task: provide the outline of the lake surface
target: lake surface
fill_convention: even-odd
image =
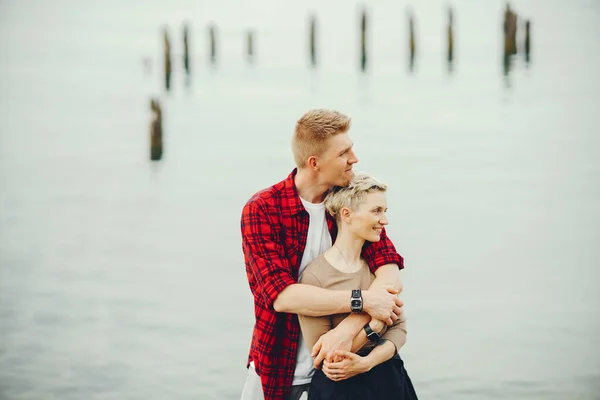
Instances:
[[[283,179],[294,168],[289,143],[295,121],[309,108],[325,107],[342,110],[353,118],[351,134],[360,161],[357,167],[389,183],[389,234],[406,261],[404,299],[410,337],[401,353],[421,399],[598,399],[600,391],[600,261],[600,78],[600,2],[592,0],[512,2],[519,17],[519,44],[522,48],[524,18],[532,21],[532,50],[529,64],[517,53],[507,75],[503,69],[501,26],[504,2],[455,1],[455,63],[449,72],[444,53],[445,2],[437,0],[414,4],[417,52],[413,71],[409,71],[406,1],[369,2],[369,72],[360,74],[358,46],[359,3],[341,1],[288,3],[272,0],[203,2],[176,0],[82,2],[74,1],[0,0],[0,399],[239,399],[253,324],[253,309],[241,252],[239,221],[242,205],[256,191]],[[158,96],[164,109],[164,160],[151,164],[148,155],[149,99]],[[173,90],[166,94],[161,78],[161,26],[169,26],[174,54]],[[307,20],[312,11],[318,18],[318,69],[309,69]],[[191,81],[185,85],[182,60],[182,23],[190,21]],[[212,20],[217,25],[217,65],[208,63],[208,25]],[[249,66],[243,53],[247,28],[255,31],[256,60]]]

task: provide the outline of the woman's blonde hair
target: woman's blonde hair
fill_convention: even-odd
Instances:
[[[351,119],[347,116],[337,111],[322,109],[317,109],[306,112],[297,122],[292,140],[292,150],[295,162],[298,167],[302,168],[310,156],[320,156],[326,149],[326,142],[328,138],[334,135],[347,132],[350,129]]]
[[[387,189],[387,185],[379,181],[371,175],[361,172],[355,172],[353,177],[348,186],[344,187],[335,186],[330,190],[325,199],[325,206],[327,211],[334,217],[338,218],[340,210],[345,207],[355,210],[364,200],[366,194],[376,191],[385,192]]]

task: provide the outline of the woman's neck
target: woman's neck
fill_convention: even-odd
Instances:
[[[330,263],[340,270],[344,270],[348,272],[352,272],[358,269],[361,264],[360,261],[362,248],[364,244],[365,240],[350,234],[342,230],[339,232],[335,242],[329,254]]]

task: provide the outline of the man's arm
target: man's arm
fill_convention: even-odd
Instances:
[[[276,311],[300,314],[311,316],[320,316],[338,313],[350,312],[350,304],[351,290],[335,291],[297,283],[292,276],[292,267],[286,256],[285,248],[281,242],[280,225],[271,221],[259,199],[247,203],[243,210],[241,223],[243,252],[248,262],[248,273],[254,278],[253,292],[255,296],[263,299],[266,305]],[[381,319],[385,319],[395,311],[398,313],[402,304],[395,296],[382,289],[370,291],[364,291],[363,296],[364,310]]]
[[[280,292],[274,302],[274,309],[279,312],[285,312],[313,316],[320,316],[351,312],[350,306],[351,290],[330,290],[299,283],[290,285]],[[401,312],[402,302],[396,297],[395,292],[382,287],[376,287],[372,290],[363,291],[363,310],[379,319],[384,319],[391,324]],[[359,322],[364,320],[357,313],[347,318],[354,317]],[[365,326],[366,320],[360,327]]]

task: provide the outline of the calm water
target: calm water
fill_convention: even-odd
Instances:
[[[519,54],[508,76],[503,76],[500,29],[503,2],[455,1],[456,61],[452,74],[443,62],[444,1],[434,0],[415,5],[418,50],[414,72],[408,72],[406,1],[371,2],[371,68],[367,75],[358,74],[357,5],[343,1],[289,3],[272,0],[203,2],[176,0],[87,2],[0,0],[0,379],[0,399],[238,399],[243,382],[254,314],[240,250],[239,219],[241,207],[252,193],[285,177],[293,167],[288,143],[295,120],[310,107],[338,108],[353,117],[352,135],[362,168],[390,184],[390,235],[406,259],[404,297],[410,338],[401,353],[422,399],[600,399],[600,320],[597,309],[600,299],[600,162],[597,154],[600,147],[600,2],[593,0],[512,2],[519,15],[532,19],[532,54],[529,66]],[[160,96],[164,109],[165,159],[153,165],[148,160],[149,97]],[[174,90],[168,95],[161,89],[159,27],[169,25],[175,54]],[[312,9],[319,18],[319,69],[307,68],[306,17]],[[187,89],[182,78],[181,21],[191,21],[192,81]],[[219,27],[219,66],[208,67],[206,26],[213,19]],[[242,54],[245,29],[256,30],[256,63],[248,67]],[[143,59],[150,58],[151,72],[145,72]]]

